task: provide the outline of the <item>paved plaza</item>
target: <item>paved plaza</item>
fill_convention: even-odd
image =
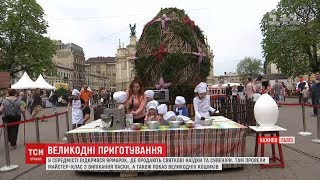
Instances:
[[[307,130],[313,133],[311,136],[303,137],[297,134],[302,130],[302,120],[301,107],[291,106],[285,106],[280,108],[279,118],[277,125],[281,126],[289,130],[280,134],[283,136],[295,136],[296,144],[284,145],[283,150],[286,168],[282,169],[280,168],[260,169],[260,165],[244,165],[244,167],[239,169],[231,169],[220,171],[211,172],[205,171],[195,172],[191,171],[183,172],[159,172],[147,176],[142,174],[137,177],[128,179],[159,179],[164,180],[179,179],[183,180],[200,179],[222,179],[249,180],[264,179],[268,180],[285,179],[318,180],[320,176],[320,144],[314,144],[311,140],[316,137],[316,118],[309,116],[313,113],[311,108],[306,108],[306,114]],[[73,171],[46,171],[45,166],[29,165],[24,164],[25,158],[25,151],[23,143],[23,125],[21,125],[19,131],[18,148],[10,152],[11,162],[20,166],[18,170],[6,173],[0,173],[0,180],[8,180],[17,179],[21,180],[52,179],[73,179],[80,180],[103,179],[120,179],[119,173],[77,173]],[[45,122],[40,122],[40,138],[42,143],[56,142],[56,134],[55,119],[53,118]],[[35,142],[36,139],[34,123],[27,123],[25,127],[26,141],[28,143]],[[247,136],[246,156],[254,157],[254,143],[255,137],[252,135]],[[65,115],[59,116],[60,128],[60,142],[62,142],[64,132],[66,132],[66,126]],[[5,166],[5,156],[3,142],[3,132],[0,143],[0,166]],[[298,99],[288,99],[286,103],[296,103]],[[45,109],[46,114],[50,115],[53,113],[51,109]],[[265,152],[270,153],[271,148],[267,147]],[[58,110],[63,111],[63,107]]]

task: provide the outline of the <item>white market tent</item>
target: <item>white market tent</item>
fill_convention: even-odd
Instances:
[[[11,86],[11,89],[36,89],[37,87],[36,88],[36,83],[30,78],[26,72],[25,71],[23,75],[19,80],[19,81]]]
[[[41,74],[40,74],[38,78],[35,82],[36,88],[50,90],[54,90],[55,88],[55,87],[46,82],[46,81]]]
[[[224,84],[216,84],[211,86],[211,88],[224,88],[228,86],[228,84],[230,84],[230,87],[233,87],[235,85],[236,86],[240,86],[240,83],[226,83]]]
[[[227,85],[230,84],[230,87],[236,86],[240,86],[240,83],[227,83],[225,84],[221,85],[227,87],[225,86],[229,86]]]

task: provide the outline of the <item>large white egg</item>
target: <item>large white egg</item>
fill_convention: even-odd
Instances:
[[[275,125],[278,119],[279,111],[278,106],[274,99],[269,95],[267,94],[262,94],[257,100],[254,107],[254,115],[257,122],[261,127],[271,127]]]

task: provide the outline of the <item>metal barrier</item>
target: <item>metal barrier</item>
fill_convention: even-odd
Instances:
[[[319,143],[320,145],[320,112],[319,111],[320,109],[318,105],[317,110],[317,135],[316,139],[312,139],[313,142],[315,143]]]
[[[35,121],[36,135],[36,139],[37,143],[40,143],[40,139],[39,126],[39,118],[36,118]]]
[[[306,125],[305,112],[305,104],[302,104],[301,106],[302,110],[302,114],[303,126],[303,131],[298,133],[299,135],[303,136],[307,136],[312,135],[312,133],[307,131],[306,129]]]
[[[6,123],[4,123],[4,145],[5,151],[6,165],[0,168],[0,172],[4,172],[13,171],[19,168],[19,166],[17,165],[11,165],[10,160],[9,146],[8,141],[8,124]]]
[[[36,121],[35,122],[36,139],[37,143],[40,143],[39,123],[39,120],[43,120],[55,117],[56,123],[56,131],[57,141],[59,141],[59,131],[60,133],[59,126],[59,118],[57,118],[61,115],[66,114],[67,129],[69,130],[68,111],[61,113],[55,113],[54,115],[41,117],[42,118],[32,118],[28,120],[25,120],[25,116],[23,121],[21,121],[9,123],[0,124],[0,129],[1,131],[0,136],[1,138],[2,129],[3,127],[4,135],[4,145],[5,153],[6,165],[0,168],[0,172],[4,172],[13,171],[19,168],[19,166],[17,165],[11,165],[10,160],[9,143],[8,130],[8,126],[15,126],[24,123]],[[25,132],[24,134],[24,144],[25,142]]]
[[[59,142],[59,121],[56,111],[55,113],[56,117],[55,115],[56,123],[56,132],[57,142]]]

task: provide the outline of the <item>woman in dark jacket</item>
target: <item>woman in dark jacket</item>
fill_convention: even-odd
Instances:
[[[8,123],[17,122],[21,120],[21,113],[23,113],[25,112],[25,108],[24,108],[20,98],[17,98],[17,94],[16,90],[10,89],[8,92],[8,97],[7,97],[4,99],[0,108],[0,112],[2,113],[3,111],[3,121],[4,123]],[[16,145],[17,140],[19,125],[14,125],[16,126],[8,126],[8,140],[12,148],[15,149],[17,144]]]

